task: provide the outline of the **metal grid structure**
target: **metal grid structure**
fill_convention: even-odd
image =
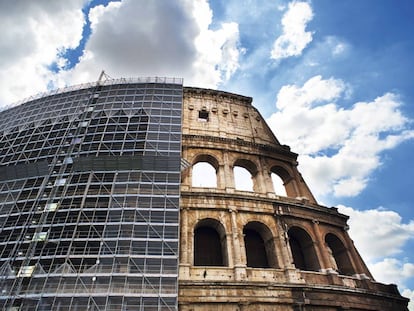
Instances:
[[[181,152],[181,114],[183,95],[182,80],[150,80],[136,81],[112,81],[56,92],[0,112],[0,308],[9,310],[177,310],[180,160]]]

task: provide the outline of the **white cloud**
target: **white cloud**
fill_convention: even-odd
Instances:
[[[396,94],[387,93],[370,102],[359,102],[347,109],[339,107],[335,102],[346,97],[349,87],[342,81],[334,78],[324,79],[320,76],[315,76],[308,80],[302,87],[295,85],[287,85],[282,87],[278,93],[276,105],[278,109],[267,121],[281,142],[290,145],[294,151],[299,153],[299,160],[303,174],[315,194],[322,196],[328,193],[332,193],[337,196],[355,196],[365,188],[371,174],[381,163],[381,153],[385,150],[393,148],[403,141],[414,137],[414,131],[408,129],[409,120],[402,114],[399,108],[402,104]]]
[[[308,22],[312,20],[313,16],[313,12],[311,6],[306,2],[298,2],[294,1],[289,3],[288,10],[284,15],[282,19],[282,23],[283,31],[282,35],[278,37],[274,43],[271,53],[271,58],[278,60],[292,56],[297,56],[301,54],[303,50],[312,40],[312,33],[305,30]]]
[[[338,98],[344,90],[344,83],[340,80],[331,79],[323,80],[321,76],[315,76],[310,79],[300,88],[295,85],[289,85],[282,87],[278,94],[276,105],[278,109],[287,109],[291,108],[294,109],[298,107],[308,107],[315,103],[334,100]],[[292,101],[296,104],[294,106],[290,105]]]
[[[370,270],[373,275],[375,275],[377,280],[383,283],[388,284],[401,284],[406,280],[410,278],[414,277],[414,263],[404,263],[399,260],[395,258],[385,258],[381,261],[370,265]]]
[[[45,91],[52,74],[48,68],[53,62],[64,67],[65,61],[59,56],[66,49],[76,47],[81,39],[84,17],[81,10],[84,0],[66,1],[48,1],[44,0],[34,1],[26,1],[18,0],[14,1],[0,1],[0,18],[2,29],[2,39],[0,43],[0,107],[41,91]]]
[[[91,9],[89,15],[91,22],[91,35],[85,47],[84,55],[73,70],[64,74],[65,78],[72,84],[87,82],[95,80],[102,68],[113,77],[149,76],[160,75],[165,76],[169,73],[180,68],[189,70],[186,62],[191,63],[194,59],[195,49],[191,40],[197,34],[197,25],[185,9],[183,2],[168,2],[161,5],[160,1],[127,1],[112,3],[105,7],[101,5]]]
[[[407,288],[406,284],[414,278],[414,263],[395,257],[402,254],[408,241],[414,239],[414,219],[406,223],[402,223],[402,218],[398,213],[380,208],[361,211],[341,205],[338,205],[338,211],[350,217],[348,223],[350,227],[349,234],[367,265],[375,280],[387,284],[397,284],[402,291],[402,295],[411,299],[409,306],[409,310],[414,310],[413,297],[414,299],[414,292]]]
[[[231,77],[239,67],[239,57],[243,50],[240,46],[238,24],[233,22],[221,23],[211,30],[212,12],[206,0],[155,1],[134,1],[110,2],[107,6],[99,5],[90,9],[89,16],[92,31],[79,62],[74,68],[66,71],[67,60],[62,56],[67,49],[77,47],[81,39],[84,20],[82,9],[87,0],[66,1],[53,1],[53,4],[45,0],[29,2],[17,0],[10,3],[0,2],[0,16],[3,32],[3,39],[0,43],[0,105],[5,105],[42,91],[46,91],[49,86],[62,87],[67,85],[95,81],[103,68],[113,78],[144,76],[163,76],[184,78],[186,85],[209,87],[214,88]],[[50,69],[52,63],[61,69],[58,75]]]
[[[402,223],[402,218],[397,212],[385,210],[380,208],[367,210],[362,211],[340,205],[338,206],[339,212],[349,216],[350,236],[354,239],[356,247],[360,251],[362,256],[369,262],[374,263],[381,259],[401,253],[403,247],[407,241],[414,238],[414,220],[407,223]],[[406,268],[413,273],[412,266],[407,266]]]
[[[227,23],[222,23],[221,28],[214,30],[209,29],[212,19],[212,13],[207,3],[203,2],[194,8],[194,16],[198,23],[200,31],[198,35],[195,39],[195,44],[197,51],[197,55],[196,60],[193,65],[193,70],[192,77],[188,77],[189,84],[207,87],[215,87],[221,82],[230,79],[231,75],[239,68],[239,57],[243,50],[239,48],[239,33],[238,24],[233,22]]]
[[[207,87],[216,87],[221,82],[230,78],[239,66],[238,59],[240,54],[238,25],[234,23],[222,23],[218,29],[214,30],[209,29],[212,19],[212,13],[207,2],[203,0],[192,1],[188,0],[174,1],[150,1],[144,2],[126,0],[118,3],[110,3],[107,7],[99,6],[91,9],[89,16],[91,21],[92,33],[85,49],[84,55],[78,65],[70,72],[64,73],[63,78],[71,84],[92,81],[97,78],[99,71],[103,68],[111,77],[156,76],[183,77],[187,85],[197,85]]]
[[[408,309],[411,311],[414,311],[414,290],[406,289],[404,289],[401,294],[405,297],[410,299],[410,301],[408,305]]]

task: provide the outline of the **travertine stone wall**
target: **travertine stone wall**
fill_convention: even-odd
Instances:
[[[347,216],[338,213],[337,209],[319,206],[298,170],[297,155],[287,146],[281,145],[269,128],[260,114],[251,104],[252,98],[218,91],[193,88],[184,88],[182,156],[190,165],[182,172],[181,191],[181,218],[179,293],[180,309],[184,311],[211,310],[306,310],[341,310],[406,310],[407,301],[400,296],[395,286],[376,283],[359,255],[347,233]],[[208,162],[216,169],[217,187],[192,187],[192,166],[199,162]],[[215,230],[221,246],[221,250],[201,247],[201,254],[195,254],[196,232],[199,227],[208,227]],[[254,186],[252,191],[236,190],[233,171],[235,165],[244,167],[251,173]],[[267,257],[266,267],[257,267],[248,263],[249,258],[258,259],[256,254],[251,254],[251,246],[247,245],[253,231],[265,250],[262,255]],[[209,252],[221,251],[223,259],[221,265],[195,265],[195,256],[203,256],[203,250],[207,257]],[[271,177],[272,172],[278,175],[283,181],[287,196],[282,196],[275,194]],[[298,246],[305,255],[301,256]]]

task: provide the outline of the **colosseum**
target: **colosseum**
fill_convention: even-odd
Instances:
[[[408,299],[401,296],[396,285],[376,283],[348,234],[347,217],[334,208],[319,205],[298,170],[297,154],[278,141],[249,97],[216,90],[183,87],[181,79],[140,78],[101,81],[67,88],[36,96],[0,112],[0,306],[5,310],[108,310],[256,311],[297,310],[317,311],[362,310],[392,311],[407,310]]]

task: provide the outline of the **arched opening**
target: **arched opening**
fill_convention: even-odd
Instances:
[[[349,257],[348,252],[341,240],[335,235],[329,232],[325,237],[325,241],[328,253],[329,252],[333,268],[337,270],[341,274],[348,275],[352,275],[356,273],[353,267]]]
[[[198,223],[194,231],[194,266],[227,266],[227,252],[224,227],[217,221],[212,219],[204,219]]]
[[[319,271],[320,267],[319,263],[313,243],[312,239],[306,231],[298,227],[293,227],[288,230],[289,242],[290,246],[294,263],[296,268],[301,270],[314,271]]]
[[[253,191],[253,181],[251,173],[246,169],[244,167],[238,166],[234,166],[233,171],[234,175],[235,187],[236,190],[249,191]]]
[[[192,172],[192,187],[208,187],[217,188],[217,177],[218,161],[213,157],[209,155],[199,155],[193,163]]]
[[[206,162],[198,162],[193,166],[192,173],[192,186],[195,187],[217,187],[217,181],[216,170],[210,163]]]
[[[275,194],[282,196],[288,196],[288,185],[292,178],[288,172],[283,167],[279,166],[275,166],[271,168],[271,172],[270,172],[274,190]],[[292,197],[292,186],[290,186],[290,194]]]
[[[247,266],[255,268],[278,268],[277,259],[275,253],[275,248],[272,235],[270,230],[264,225],[258,222],[251,222],[246,225],[243,230],[245,247],[246,251]]]
[[[253,180],[257,173],[257,168],[255,164],[249,160],[243,159],[239,159],[235,161],[233,168],[235,187],[236,190],[249,191],[254,191],[255,185]]]
[[[287,196],[286,189],[284,185],[284,183],[280,176],[275,173],[271,172],[271,177],[275,194],[281,196]]]

